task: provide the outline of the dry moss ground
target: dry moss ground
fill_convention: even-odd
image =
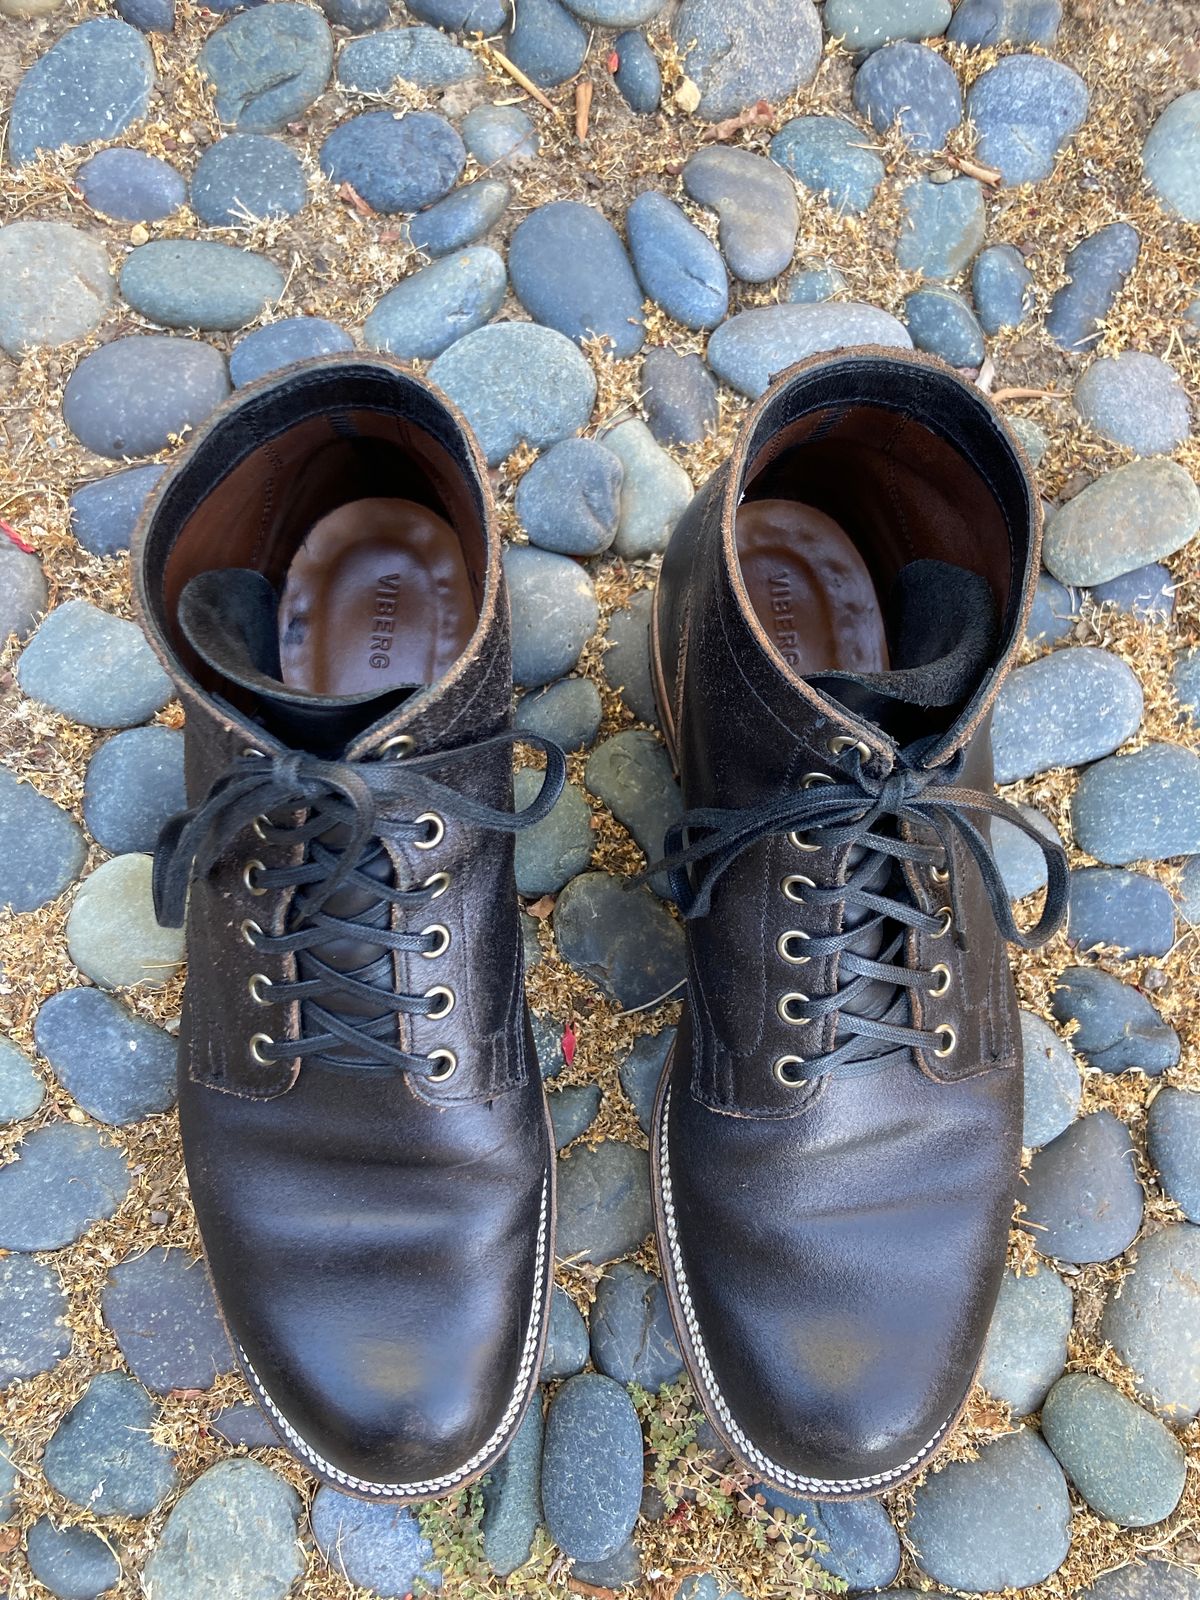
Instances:
[[[1166,102],[1200,83],[1200,38],[1192,0],[1069,0],[1056,54],[1085,76],[1093,98],[1088,122],[1046,183],[988,194],[988,241],[1016,243],[1033,269],[1041,309],[1061,281],[1068,248],[1102,224],[1123,219],[1138,228],[1143,251],[1105,326],[1101,353],[1136,347],[1168,358],[1200,408],[1200,342],[1179,315],[1200,284],[1200,230],[1166,219],[1144,188],[1138,158],[1145,131]],[[73,221],[106,239],[114,262],[143,238],[199,233],[264,249],[288,274],[284,296],[268,317],[313,312],[357,329],[377,298],[415,264],[396,219],[367,214],[318,174],[315,151],[328,127],[365,101],[332,88],[287,135],[310,172],[311,202],[298,219],[203,231],[187,211],[145,229],[107,223],[88,212],[72,183],[86,150],[0,171],[0,223],[24,217]],[[118,1215],[52,1257],[69,1297],[72,1353],[52,1372],[10,1388],[0,1400],[0,1431],[16,1442],[20,1487],[17,1533],[42,1512],[96,1526],[123,1554],[122,1600],[140,1593],[139,1571],[170,1505],[140,1523],[81,1514],[49,1490],[37,1469],[43,1445],[94,1371],[120,1365],[120,1354],[99,1313],[99,1291],[110,1264],[159,1243],[193,1252],[198,1246],[172,1117],[104,1133],[126,1151],[136,1181]],[[576,137],[574,83],[550,93],[553,110],[529,100],[480,42],[486,78],[438,97],[401,87],[385,101],[399,108],[436,103],[456,116],[479,99],[521,103],[539,125],[541,157],[514,174],[515,196],[500,239],[534,206],[555,198],[587,199],[620,223],[628,200],[648,185],[683,199],[677,174],[705,132],[672,101],[683,74],[664,24],[650,30],[665,67],[666,111],[635,122],[613,89],[599,36],[582,71],[594,89],[587,141]],[[67,528],[67,498],[77,485],[110,469],[73,442],[61,422],[62,385],[91,345],[148,326],[118,305],[93,340],[12,363],[0,358],[0,518],[42,558],[53,604],[79,595],[121,615],[130,612],[127,560],[84,555]],[[645,1407],[651,1477],[683,1499],[666,1519],[639,1527],[648,1598],[667,1600],[685,1573],[717,1569],[753,1600],[804,1594],[815,1578],[808,1555],[748,1508],[744,1480],[720,1478],[696,1451],[687,1390]],[[1081,424],[1070,403],[1071,386],[1088,358],[1063,355],[1036,328],[994,340],[982,379],[1007,413],[1040,421],[1051,441],[1038,477],[1048,500],[1067,495],[1126,455]],[[972,133],[965,127],[939,156],[913,156],[893,138],[878,140],[889,174],[868,218],[842,217],[802,190],[798,261],[835,264],[853,296],[895,311],[917,280],[894,265],[900,191],[911,177],[971,156]],[[546,957],[530,983],[533,1004],[576,1031],[579,1049],[560,1081],[600,1081],[605,1101],[593,1133],[644,1141],[615,1071],[634,1038],[674,1021],[675,1007],[623,1016],[556,958],[548,924],[541,924]],[[1146,720],[1130,747],[1161,736],[1200,746],[1200,733],[1179,721],[1168,672],[1175,649],[1200,642],[1200,592],[1194,547],[1171,559],[1178,601],[1170,629],[1086,606],[1075,627],[1078,641],[1103,644],[1131,663],[1146,692]],[[1200,1429],[1183,1433],[1192,1468],[1181,1506],[1167,1524],[1122,1532],[1077,1504],[1071,1555],[1059,1573],[1027,1594],[1038,1600],[1078,1595],[1096,1574],[1148,1553],[1200,1571]],[[149,118],[122,141],[166,157],[186,173],[220,131],[194,64],[202,40],[221,20],[182,0],[176,34],[153,39],[160,81]],[[0,658],[0,746],[6,762],[49,796],[78,812],[86,763],[102,737],[26,700],[14,687],[12,646]],[[28,916],[0,915],[0,1027],[26,1049],[43,998],[80,979],[65,951],[67,897]],[[557,1594],[569,1583],[565,1564],[543,1540],[527,1567],[506,1582],[488,1577],[478,1547],[478,1494],[473,1491],[424,1514],[453,1597]],[[1184,1056],[1168,1081],[1200,1089],[1200,933],[1184,928],[1167,958],[1118,968],[1144,986],[1180,1032]],[[215,1413],[246,1390],[230,1375],[208,1391],[168,1396],[157,1433],[177,1451],[183,1483],[230,1451],[211,1427]],[[1129,1391],[1132,1379],[1096,1334],[1100,1306],[1136,1256],[1136,1243],[1121,1260],[1071,1273],[1077,1311],[1070,1365],[1102,1373]],[[1144,1158],[1144,1115],[1158,1083],[1084,1073],[1084,1109],[1108,1105],[1127,1121],[1148,1195],[1146,1233],[1177,1217]],[[100,0],[72,0],[45,22],[0,22],[0,108],[22,72],[74,20],[106,11]],[[606,734],[633,718],[602,678],[603,629],[612,611],[653,578],[652,564],[597,563],[603,622],[581,665],[601,686]],[[830,48],[812,85],[733,138],[759,149],[790,114],[824,109],[849,116],[850,61]],[[601,385],[594,426],[638,410],[639,364],[591,352]],[[1062,940],[1015,963],[1022,1004],[1042,1013],[1070,950]],[[1055,773],[1013,787],[1010,797],[1042,807],[1070,843],[1071,773]],[[723,389],[719,433],[678,455],[698,482],[725,454],[745,403]],[[962,1456],[1010,1425],[1004,1408],[978,1392],[946,1455]],[[629,836],[597,805],[596,862],[617,872],[643,864]],[[41,1599],[10,1531],[0,1530],[0,1594]],[[311,1600],[348,1600],[356,1591],[312,1553],[296,1592]],[[121,997],[140,1014],[168,1026],[178,1014],[180,983]],[[649,308],[650,340],[702,352],[704,340]],[[496,474],[506,530],[515,532],[511,492],[532,456],[523,451]],[[47,1074],[48,1096],[33,1125],[62,1116],[88,1121]],[[966,86],[996,55],[942,45]],[[281,1450],[262,1454],[309,1499],[313,1483]],[[595,1273],[566,1269],[562,1281],[583,1302],[594,1292]],[[1020,1270],[1037,1270],[1031,1237],[1015,1230],[1012,1256]],[[771,301],[777,288],[738,286],[733,308]],[[1176,457],[1200,478],[1200,437],[1194,435]],[[906,1552],[900,1582],[928,1589]],[[889,1500],[903,1530],[911,1486]],[[685,200],[686,210],[711,235],[714,219]],[[1170,885],[1176,869],[1152,863],[1145,869]],[[21,1135],[0,1134],[0,1159]],[[1040,398],[1004,398],[1011,389],[1036,390]],[[174,704],[158,720],[178,724]]]

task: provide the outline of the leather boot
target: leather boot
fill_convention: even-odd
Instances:
[[[237,396],[186,449],[153,498],[135,549],[136,589],[146,629],[184,704],[188,810],[165,827],[154,862],[160,920],[186,923],[189,970],[180,1031],[179,1117],[191,1194],[219,1302],[250,1386],[285,1443],[320,1478],[358,1495],[417,1501],[451,1492],[492,1466],[515,1434],[538,1379],[552,1266],[553,1145],[526,1011],[513,861],[513,831],[544,816],[562,784],[563,757],[551,746],[543,791],[524,813],[512,814],[510,621],[485,467],[463,423],[436,391],[384,358],[335,357],[304,364]]]
[[[1020,1031],[1004,940],[1028,946],[1049,936],[1062,920],[1066,860],[993,792],[988,714],[1021,640],[1038,567],[1039,511],[1021,453],[982,394],[933,359],[868,349],[817,358],[782,377],[749,414],[731,457],[690,505],[665,554],[653,615],[653,652],[663,728],[675,755],[687,811],[665,848],[673,892],[688,922],[688,1000],[658,1100],[652,1143],[660,1249],[679,1340],[709,1419],[750,1472],[784,1492],[825,1500],[878,1494],[926,1465],[967,1401],[1000,1282],[1018,1177],[1022,1102]],[[989,821],[1002,815],[1036,841],[1049,860],[1047,907],[1031,933],[1017,929],[989,844]]]

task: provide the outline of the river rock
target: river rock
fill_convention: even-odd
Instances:
[[[651,435],[661,444],[687,444],[699,442],[717,429],[719,422],[720,406],[716,384],[700,356],[693,353],[681,354],[672,349],[661,347],[647,352],[642,367],[643,402]]]
[[[1200,89],[1174,99],[1160,115],[1143,146],[1142,157],[1146,177],[1152,189],[1167,210],[1193,223],[1200,222]]]
[[[554,88],[573,76],[581,66],[588,47],[588,33],[557,0],[522,0],[515,10],[515,21],[506,46],[510,59],[541,89]]]
[[[718,239],[732,274],[743,281],[758,283],[773,279],[790,263],[799,225],[799,211],[794,187],[777,163],[740,147],[712,144],[694,153],[685,164],[682,179],[690,198],[718,212]]]
[[[985,215],[982,186],[976,179],[963,177],[942,183],[923,176],[908,184],[901,197],[903,219],[896,249],[897,262],[903,269],[921,272],[925,278],[943,279],[957,276],[979,251],[984,241]]]
[[[151,492],[166,469],[156,463],[115,473],[83,485],[72,494],[70,500],[70,526],[77,541],[90,555],[111,556],[129,549],[134,530]]]
[[[143,722],[166,705],[174,691],[137,624],[99,610],[88,601],[78,599],[65,601],[46,616],[18,662],[17,677],[23,692],[77,722],[96,728],[121,728]]]
[[[0,906],[19,912],[33,911],[55,899],[76,879],[86,861],[87,845],[74,819],[51,799],[20,779],[9,768],[0,765]]]
[[[107,252],[102,242],[63,222],[21,220],[0,228],[0,279],[5,287],[0,303],[0,349],[16,358],[37,347],[57,347],[86,337],[104,319],[115,297]]]
[[[167,327],[233,331],[256,319],[282,293],[286,278],[281,269],[262,255],[212,240],[162,239],[139,246],[127,256],[120,275],[121,293],[127,302],[149,320]]]
[[[243,11],[210,34],[199,56],[199,66],[214,88],[216,112],[221,122],[247,132],[274,132],[302,116],[326,87],[333,64],[334,44],[328,25],[318,10],[292,0],[274,0],[273,4]]]
[[[588,872],[574,879],[558,898],[554,914],[554,934],[561,956],[623,1008],[644,1006],[676,990],[684,976],[683,931],[646,886],[626,886],[606,872]]]
[[[976,129],[979,161],[998,170],[1005,187],[1037,182],[1050,176],[1063,144],[1084,124],[1090,102],[1085,81],[1064,63],[1039,55],[1008,55],[976,79],[967,98],[967,112]]]
[[[230,391],[224,356],[210,346],[197,341],[165,335],[135,335],[114,340],[83,357],[67,381],[63,402],[63,416],[73,434],[90,450],[112,459],[151,454],[166,447],[174,438],[203,421]]]
[[[1005,329],[1022,326],[1030,314],[1032,277],[1019,250],[1007,243],[985,248],[975,260],[972,272],[972,295],[981,325],[987,334],[994,335]]]
[[[777,105],[812,80],[820,62],[823,45],[821,25],[812,0],[754,0],[733,8],[724,0],[684,0],[672,22],[673,37],[684,54],[684,73],[701,90],[697,116],[712,123],[731,116],[762,99]]]
[[[1133,1242],[1141,1225],[1144,1197],[1136,1175],[1130,1131],[1110,1111],[1102,1110],[1075,1121],[1060,1137],[1035,1154],[1026,1175],[1027,1183],[1022,1195],[1026,1207],[1020,1224],[1029,1228],[1041,1254],[1075,1264],[1116,1259]]]
[[[503,215],[511,197],[511,186],[503,179],[481,178],[453,190],[442,199],[413,216],[408,225],[408,239],[417,249],[434,258],[443,257],[472,243],[493,228]]]
[[[909,333],[897,319],[873,306],[852,302],[821,304],[783,304],[758,307],[735,314],[714,331],[709,340],[707,356],[714,373],[733,388],[755,399],[767,389],[773,375],[820,351],[870,344],[904,349],[913,347]]]
[[[0,1173],[0,1249],[24,1252],[55,1250],[76,1242],[94,1222],[112,1217],[127,1196],[131,1180],[121,1151],[105,1142],[93,1127],[53,1121],[28,1132]]]
[[[997,783],[1009,783],[1059,766],[1076,767],[1110,754],[1137,731],[1143,716],[1143,694],[1136,675],[1120,657],[1096,646],[1067,646],[1020,667],[1010,674],[997,700],[992,728],[992,746]]]
[[[1064,584],[1097,585],[1180,550],[1200,529],[1200,491],[1187,472],[1174,460],[1158,459],[1131,462],[1107,471],[1055,511],[1048,521],[1043,549],[1046,565]]]
[[[506,1453],[484,1482],[481,1527],[484,1553],[493,1572],[502,1579],[520,1568],[529,1558],[536,1533],[541,1523],[541,1463],[544,1429],[540,1395],[536,1395]]]
[[[613,547],[617,554],[631,561],[664,551],[673,528],[693,497],[693,486],[686,472],[658,444],[644,421],[632,417],[603,433],[603,445],[620,461],[623,471],[619,501],[619,519]]]
[[[434,1592],[440,1587],[441,1573],[431,1565],[434,1553],[410,1507],[383,1500],[373,1502],[340,1492],[325,1484],[316,1491],[310,1516],[314,1538],[330,1566],[351,1585],[377,1595],[405,1597],[416,1591]]]
[[[1200,1094],[1170,1086],[1161,1089],[1151,1104],[1147,1120],[1147,1149],[1150,1160],[1158,1171],[1163,1190],[1180,1208],[1190,1222],[1200,1220]]]
[[[978,368],[982,363],[986,352],[982,330],[969,303],[957,291],[943,287],[922,288],[907,295],[904,304],[905,319],[914,347],[939,357],[949,365],[959,368]]]
[[[1139,860],[1162,860],[1200,852],[1200,756],[1180,746],[1158,742],[1126,755],[1115,756],[1097,764],[1082,775],[1071,802],[1073,830],[1078,847],[1105,864],[1120,866]]]
[[[33,629],[39,616],[45,610],[48,590],[44,572],[36,554],[22,549],[10,540],[5,539],[0,545],[0,643],[6,642],[14,634],[20,639],[25,639]]]
[[[1131,225],[1120,222],[1107,225],[1084,239],[1071,250],[1066,261],[1068,280],[1052,297],[1045,323],[1046,330],[1061,347],[1068,350],[1086,350],[1098,341],[1103,323],[1140,254],[1140,237]]]
[[[639,1512],[642,1486],[642,1434],[634,1408],[624,1389],[611,1379],[592,1372],[568,1379],[555,1395],[547,1415],[542,1470],[542,1502],[550,1535],[566,1554],[585,1561],[598,1561],[615,1553],[630,1535]]]
[[[175,1100],[177,1042],[162,1029],[128,1012],[118,1001],[97,988],[77,987],[48,996],[37,1013],[34,1036],[39,1053],[49,1062],[55,1076],[79,1106],[101,1122],[123,1126],[169,1109]]]
[[[1141,351],[1130,350],[1094,362],[1076,383],[1073,400],[1080,415],[1101,434],[1143,456],[1168,453],[1187,439],[1190,427],[1190,407],[1186,392],[1172,369],[1158,357]]]
[[[643,344],[642,293],[619,235],[599,210],[576,201],[564,200],[537,207],[516,229],[509,248],[508,264],[515,294],[536,321],[561,332],[578,343],[597,335],[606,340],[617,358],[635,354]]]
[[[44,1100],[45,1088],[31,1061],[11,1040],[0,1036],[0,1122],[7,1123],[23,1120],[36,1112]],[[6,1380],[0,1377],[0,1388]]]
[[[158,1406],[133,1378],[120,1371],[107,1371],[93,1377],[83,1395],[67,1413],[46,1446],[42,1467],[49,1484],[72,1503],[94,1513],[141,1517],[149,1515],[174,1488],[178,1478],[170,1451],[152,1439],[151,1430],[158,1418]]]
[[[947,61],[927,46],[903,40],[885,46],[870,56],[856,74],[853,87],[854,106],[880,133],[886,132],[895,122],[907,143],[920,152],[942,149],[949,134],[962,122],[963,102],[956,75]]]
[[[454,43],[437,27],[416,26],[396,28],[364,35],[347,43],[338,60],[336,78],[342,88],[371,95],[388,95],[402,81],[423,88],[443,88],[479,77],[483,69],[472,52]]]
[[[114,857],[100,865],[85,879],[75,897],[66,923],[67,950],[78,969],[103,988],[121,988],[138,985],[150,990],[162,987],[181,965],[184,956],[183,929],[162,927],[155,917],[151,887],[152,861],[148,855],[130,854]]]
[[[592,745],[603,717],[598,688],[590,678],[568,677],[551,684],[545,688],[522,696],[514,714],[514,727],[536,733],[557,743],[569,753]]]
[[[503,552],[504,569],[508,580],[512,618],[513,681],[520,687],[535,687],[553,681],[572,669],[598,621],[598,609],[594,584],[586,569],[570,558],[529,546],[511,545]]]
[[[545,549],[576,556],[596,555],[609,547],[615,536],[621,508],[620,498],[624,469],[618,456],[606,445],[590,439],[566,439],[557,444],[534,463],[519,481],[514,501],[516,513],[532,542]]]
[[[1037,1149],[1051,1142],[1071,1124],[1078,1110],[1081,1097],[1080,1075],[1071,1048],[1042,1017],[1022,1010],[1020,1017],[1025,1092],[1022,1142],[1026,1147]]]
[[[281,141],[266,134],[240,133],[221,138],[207,149],[197,163],[189,188],[190,205],[202,222],[215,227],[244,226],[252,220],[275,219],[298,214],[308,199],[308,180],[302,163],[296,153]]]
[[[616,86],[631,110],[640,115],[649,115],[658,110],[661,99],[662,79],[658,58],[642,33],[635,31],[628,31],[621,34],[614,43],[613,51],[618,62],[613,75]]]
[[[1090,1065],[1110,1074],[1134,1069],[1154,1077],[1177,1064],[1181,1053],[1178,1035],[1163,1019],[1150,1000],[1137,989],[1101,969],[1090,967],[1067,967],[1051,997],[1051,1011],[1060,1024],[1076,1024],[1071,1043]]]
[[[1195,1418],[1200,1408],[1200,1316],[1196,1315],[1200,1293],[1200,1230],[1189,1223],[1171,1224],[1139,1243],[1136,1262],[1109,1297],[1099,1331],[1134,1374],[1137,1387],[1165,1420],[1179,1426]]]
[[[1175,941],[1174,907],[1169,891],[1157,880],[1146,875],[1113,868],[1081,868],[1071,872],[1068,937],[1073,946],[1085,952],[1104,946],[1116,949],[1119,960],[1137,956],[1164,956],[1170,951]]]
[[[1183,1492],[1188,1462],[1180,1445],[1165,1425],[1102,1378],[1086,1372],[1072,1372],[1061,1378],[1047,1397],[1041,1412],[1041,1433],[1085,1502],[1100,1516],[1123,1527],[1146,1527],[1162,1521],[1175,1509]]]
[[[947,37],[953,42],[977,48],[985,48],[1005,44],[1027,47],[1031,45],[1053,46],[1062,20],[1062,0],[961,0],[947,31]]]
[[[67,1322],[68,1302],[55,1269],[22,1255],[7,1254],[0,1259],[0,1387],[6,1388],[12,1383],[50,1370],[68,1353],[71,1345],[71,1333]]]
[[[810,191],[826,195],[834,208],[859,215],[868,209],[885,175],[884,163],[859,126],[845,119],[828,114],[808,114],[791,119],[771,138],[770,156]]]
[[[694,330],[714,328],[728,312],[729,290],[727,272],[717,248],[675,203],[655,191],[643,191],[628,208],[626,215],[626,228],[635,270],[646,295],[657,302],[671,318]]]
[[[557,894],[568,881],[587,867],[593,847],[592,814],[581,790],[575,784],[567,782],[548,816],[518,835],[515,842],[515,874],[518,893],[527,898],[535,899],[547,894]],[[518,810],[530,804],[540,790],[542,779],[541,771],[525,768],[515,774],[514,795]]]
[[[38,151],[111,140],[146,114],[155,80],[154,60],[149,46],[139,30],[116,18],[100,16],[71,26],[22,76],[12,97],[7,144],[9,159],[18,167],[32,160]]]
[[[101,1294],[103,1320],[113,1334],[133,1375],[156,1395],[167,1395],[174,1389],[209,1389],[218,1375],[231,1369],[235,1362],[203,1263],[189,1259],[186,1252],[155,1246],[139,1255],[132,1256],[111,1269]]]
[[[461,132],[469,151],[483,167],[526,164],[537,157],[540,142],[536,128],[527,115],[517,106],[481,105],[471,110],[462,122]]]
[[[943,35],[953,14],[948,0],[878,0],[827,0],[823,18],[825,29],[830,37],[840,40],[847,50],[865,54],[897,40],[919,41]]]
[[[348,183],[372,209],[380,213],[415,212],[441,198],[459,181],[467,153],[459,134],[446,119],[430,111],[413,111],[397,116],[392,111],[376,110],[355,116],[337,126],[323,141],[319,154],[320,169],[337,184]]]
[[[491,247],[476,246],[434,262],[403,279],[384,295],[364,322],[364,340],[369,348],[386,350],[404,360],[433,359],[466,334],[486,324],[498,311],[508,290],[504,259]]]
[[[215,1592],[252,1600],[282,1600],[305,1566],[297,1535],[301,1506],[296,1491],[262,1464],[248,1458],[221,1461],[205,1470],[184,1492],[171,1511],[143,1570],[147,1600],[210,1600]]]
[[[1045,1397],[1066,1366],[1073,1315],[1073,1296],[1063,1278],[1043,1264],[1034,1275],[1018,1277],[1006,1270],[988,1333],[979,1380],[988,1393],[1010,1406],[1013,1417],[1023,1417],[1039,1410]]]

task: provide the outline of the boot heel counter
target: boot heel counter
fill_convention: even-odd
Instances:
[[[689,622],[700,590],[706,586],[706,573],[715,566],[717,551],[712,547],[714,528],[719,542],[720,522],[718,511],[723,492],[724,468],[698,492],[674,528],[662,560],[651,613],[650,644],[652,675],[665,740],[675,763],[680,702],[689,633]]]

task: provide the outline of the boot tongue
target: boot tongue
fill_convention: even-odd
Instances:
[[[882,727],[903,746],[924,735],[940,732],[971,696],[994,657],[998,628],[996,610],[987,581],[975,573],[940,561],[924,559],[908,564],[898,575],[889,604],[888,633],[894,666],[889,672],[865,674],[834,672],[812,677],[810,683],[857,715]]]
[[[179,627],[193,650],[222,681],[222,692],[290,747],[323,756],[338,756],[350,740],[405,699],[417,685],[394,686],[385,693],[341,697],[323,696],[283,683],[279,644],[279,596],[265,575],[254,570],[230,568],[204,572],[191,579],[181,594],[178,609]]]

